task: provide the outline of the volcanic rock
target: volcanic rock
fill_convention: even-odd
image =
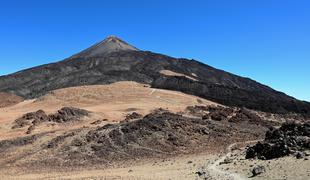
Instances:
[[[141,114],[135,112],[131,112],[133,113],[126,115],[126,117],[124,121],[121,122],[130,122],[128,121],[139,119],[143,117]]]
[[[27,99],[39,97],[53,90],[63,88],[86,85],[104,84],[108,84],[121,81],[134,81],[140,83],[146,84],[154,88],[173,90],[191,94],[229,106],[235,106],[275,113],[283,113],[292,112],[310,116],[310,103],[298,100],[283,93],[274,90],[251,79],[245,78],[217,69],[194,60],[175,58],[160,54],[153,53],[148,51],[142,51],[127,43],[119,38],[112,36],[77,54],[59,62],[40,66],[25,70],[12,74],[0,77],[0,91],[17,95]],[[164,71],[168,71],[179,75],[174,75],[168,76],[162,73]]]
[[[39,110],[35,112],[28,113],[22,116],[22,117],[15,120],[15,124],[12,128],[12,129],[26,127],[24,126],[33,125],[31,124],[35,125],[39,124],[41,122],[45,121],[49,121],[50,119],[43,110]]]
[[[289,123],[285,123],[279,128],[270,128],[266,133],[264,142],[259,142],[255,145],[247,149],[246,156],[247,159],[256,157],[263,160],[277,158],[289,155],[297,151],[303,151],[310,148],[310,122],[302,123],[291,122]]]
[[[305,154],[303,152],[299,152],[299,151],[295,153],[295,157],[298,159],[301,159],[305,157]]]
[[[255,166],[252,171],[252,177],[254,177],[265,172],[266,172],[266,170],[264,166],[258,165],[259,166]]]
[[[247,121],[253,123],[262,123],[262,119],[260,117],[253,113],[248,110],[247,110],[243,108],[242,108],[237,111],[235,116],[233,116],[230,120],[229,118],[229,122],[240,122]]]
[[[28,126],[29,126],[26,132],[26,134],[31,134],[31,133],[35,128],[37,126],[43,122],[52,122],[61,123],[73,121],[77,121],[84,117],[89,115],[90,112],[80,109],[72,107],[64,107],[56,112],[55,114],[47,115],[43,110],[39,110],[35,112],[28,113],[22,116],[22,117],[15,120],[15,124],[12,127],[12,129],[21,128]]]
[[[49,116],[51,121],[59,123],[73,121],[80,120],[80,118],[84,117],[89,115],[89,111],[72,107],[65,107],[61,109],[56,113]]]
[[[219,142],[227,141],[227,143],[231,143],[230,138],[240,138],[238,134],[240,127],[237,125],[233,127],[229,125],[231,123],[220,123],[217,121],[208,121],[196,118],[191,118],[165,111],[156,111],[141,118],[133,121],[124,122],[117,124],[110,124],[88,130],[86,128],[82,133],[77,131],[76,133],[71,135],[65,134],[53,139],[46,145],[47,149],[52,149],[55,154],[51,157],[56,157],[53,161],[63,164],[64,162],[77,165],[77,164],[118,162],[128,160],[132,160],[137,157],[140,159],[150,157],[154,158],[183,153],[196,152],[197,149],[204,150],[206,146]],[[260,134],[263,127],[254,130],[246,129],[243,130],[242,137],[250,137],[255,138]],[[59,162],[58,159],[63,159],[63,162]],[[84,161],[79,161],[79,159],[84,159]]]

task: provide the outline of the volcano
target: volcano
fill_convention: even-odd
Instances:
[[[132,46],[126,42],[115,36],[109,36],[104,40],[98,43],[83,51],[72,57],[72,58],[76,58],[78,57],[83,58],[100,56],[101,55],[110,53],[114,52],[125,51],[138,51],[140,50],[133,46]]]
[[[11,93],[27,99],[37,98],[53,90],[71,87],[87,85],[98,85],[109,84],[121,81],[132,81],[149,85],[153,88],[167,89],[181,92],[197,96],[230,106],[244,107],[267,112],[278,113],[298,113],[310,116],[310,103],[298,100],[283,93],[248,78],[241,77],[212,67],[195,60],[191,60],[182,58],[174,58],[169,56],[147,51],[142,51],[126,42],[115,36],[111,36],[79,53],[59,62],[48,64],[24,70],[8,75],[0,77],[0,92]]]

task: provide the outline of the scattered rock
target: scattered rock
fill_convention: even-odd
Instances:
[[[227,120],[228,122],[237,123],[247,122],[253,124],[265,126],[268,126],[277,124],[277,123],[269,121],[264,120],[254,112],[245,108],[235,108],[219,106],[211,105],[209,106],[191,106],[187,107],[186,112],[191,115],[200,117],[205,120],[208,119],[216,121],[222,121]]]
[[[256,157],[263,160],[277,158],[289,155],[290,154],[297,153],[298,157],[303,156],[299,151],[303,151],[310,148],[310,122],[304,123],[298,123],[293,122],[289,123],[285,123],[279,128],[270,128],[266,133],[264,142],[259,142],[255,145],[247,149],[246,154],[247,159]]]
[[[139,119],[143,117],[141,114],[134,112],[132,113],[131,113],[127,115],[126,116],[125,120],[121,121],[121,123],[125,123],[130,121]]]
[[[224,159],[224,161],[220,162],[219,165],[232,163],[233,161],[233,160],[227,157],[227,158]]]
[[[72,133],[67,133],[63,135],[59,136],[58,136],[50,141],[48,143],[46,146],[46,148],[53,148],[57,147],[60,143],[64,142],[66,138],[74,136],[76,133],[74,132],[70,132]]]
[[[57,111],[58,112],[49,116],[50,120],[51,121],[59,123],[67,122],[71,121],[75,121],[80,120],[80,118],[84,117],[89,115],[89,111],[72,107],[65,107],[61,109]]]
[[[194,173],[197,174],[199,177],[202,176],[206,175],[206,172],[202,170],[200,170]]]
[[[260,118],[260,117],[246,109],[242,108],[240,109],[239,109],[233,117],[229,119],[229,122],[231,122],[235,123],[247,121],[248,122],[260,124],[264,121]]]
[[[232,114],[234,110],[232,108],[228,108],[220,106],[216,106],[213,105],[209,106],[191,106],[187,107],[186,111],[190,114],[196,116],[202,117],[202,119],[211,119],[217,121],[221,121],[226,119]]]
[[[208,107],[206,106],[199,106],[195,105],[197,106],[188,106],[186,109],[187,112],[192,115],[197,116],[202,116],[208,112]]]
[[[28,113],[22,116],[22,117],[15,120],[15,125],[11,128],[13,129],[26,127],[25,126],[33,125],[37,125],[41,122],[45,121],[49,121],[49,118],[43,110],[39,110],[35,112]]]
[[[15,124],[12,127],[12,129],[21,128],[28,126],[29,126],[26,132],[26,134],[31,134],[35,127],[39,125],[44,122],[51,122],[62,123],[71,121],[75,121],[79,120],[83,117],[89,115],[89,112],[85,110],[80,109],[71,107],[65,107],[59,110],[55,114],[47,115],[44,110],[39,110],[35,112],[31,112],[24,115],[22,117],[15,120]]]
[[[294,154],[297,159],[301,159],[305,157],[305,154],[302,152],[299,151]]]
[[[211,119],[217,121],[221,121],[226,119],[235,111],[231,108],[227,108],[219,106],[215,107],[217,108],[211,106],[211,107],[208,108],[209,112],[210,111],[209,115]]]
[[[266,172],[266,170],[264,166],[259,165],[255,166],[252,170],[252,177],[254,177],[261,174]]]
[[[105,121],[107,121],[107,119],[99,119],[101,120],[97,120],[89,124],[95,125],[98,125]]]
[[[35,125],[32,125],[27,129],[26,134],[31,134],[34,129],[35,129]]]

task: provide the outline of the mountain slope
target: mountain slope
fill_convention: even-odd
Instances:
[[[45,94],[49,91],[62,88],[85,85],[106,84],[121,81],[135,81],[141,83],[150,84],[152,87],[180,91],[195,95],[221,103],[226,105],[239,106],[270,112],[281,113],[292,112],[310,115],[310,103],[297,100],[284,94],[252,80],[231,74],[214,68],[194,60],[183,59],[179,59],[146,51],[141,51],[116,37],[110,37],[105,40],[63,61],[36,67],[5,76],[0,77],[0,92],[9,92],[27,98],[34,98]],[[168,75],[162,72],[165,70],[179,75]]]
[[[0,108],[8,106],[11,106],[18,103],[23,101],[23,98],[20,97],[13,94],[6,93],[0,92],[0,100],[1,98],[0,104]]]

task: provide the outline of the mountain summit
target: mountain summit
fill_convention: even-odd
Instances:
[[[119,38],[115,36],[109,36],[104,40],[79,53],[73,56],[76,57],[94,57],[113,52],[126,51],[138,51],[140,50]]]

